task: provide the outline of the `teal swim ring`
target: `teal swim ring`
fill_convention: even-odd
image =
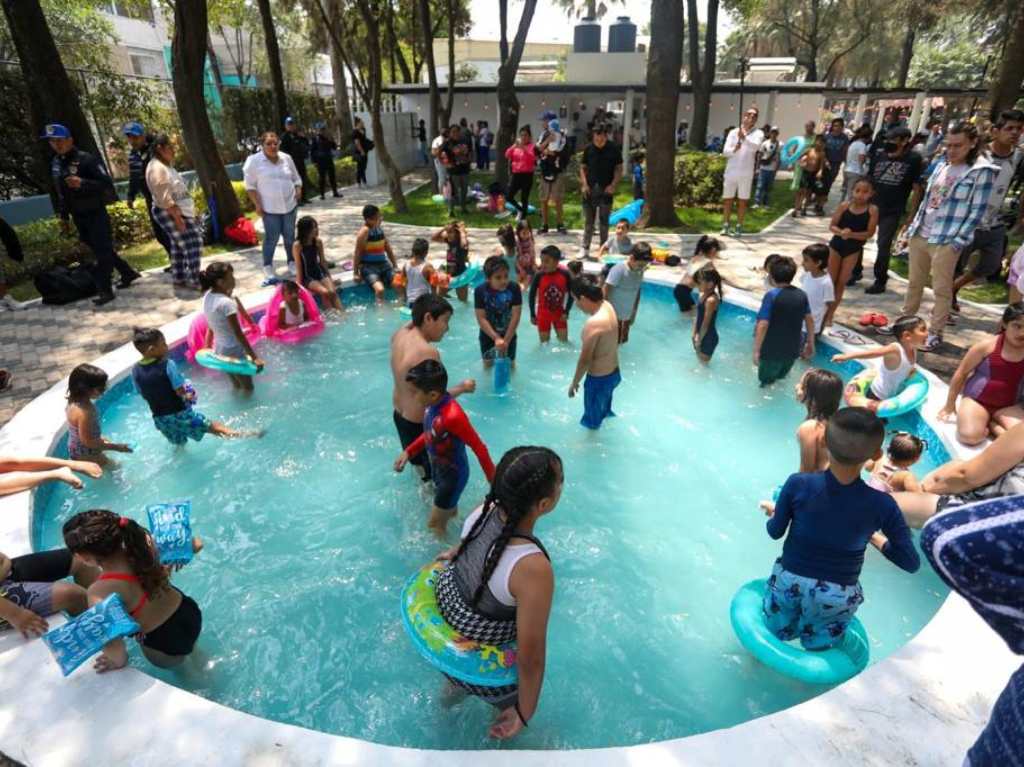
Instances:
[[[869,367],[852,378],[845,387],[844,398],[847,405],[851,407],[866,407],[874,411],[881,418],[895,417],[919,408],[927,398],[929,391],[929,381],[918,371],[907,379],[896,394],[880,402],[869,398],[867,394],[872,382],[877,375],[877,368]]]
[[[786,141],[780,153],[780,161],[783,168],[789,168],[794,164],[803,152],[807,142],[803,137],[795,136]]]
[[[839,646],[823,651],[808,651],[777,638],[767,627],[763,609],[763,601],[767,586],[765,578],[748,582],[737,591],[730,606],[730,619],[734,631],[744,648],[759,661],[778,673],[808,684],[834,685],[847,681],[866,667],[870,657],[870,647],[865,629],[857,618],[852,619]]]
[[[456,289],[454,288],[468,287],[476,283],[478,279],[482,280],[482,269],[479,265],[473,264],[468,266],[464,272],[451,280],[449,284],[449,288]]]

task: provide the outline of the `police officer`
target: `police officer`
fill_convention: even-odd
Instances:
[[[153,154],[154,135],[146,133],[142,125],[136,121],[124,126],[123,133],[131,147],[128,158],[129,168],[129,183],[127,195],[127,206],[133,209],[135,200],[141,194],[143,198],[155,237],[170,257],[170,242],[166,233],[156,220],[152,211],[152,195],[145,181],[146,169]]]
[[[298,125],[290,115],[285,121],[285,133],[280,139],[280,150],[288,154],[293,160],[302,182],[302,191],[301,200],[297,203],[302,206],[308,202],[307,196],[313,191],[307,175],[306,164],[310,148],[308,139],[299,130]]]
[[[115,299],[110,279],[115,267],[121,276],[118,288],[127,288],[142,276],[115,253],[111,225],[106,206],[118,199],[110,176],[99,158],[76,148],[69,130],[61,124],[48,124],[41,138],[47,140],[54,154],[51,164],[51,172],[58,199],[58,211],[63,232],[69,233],[69,219],[74,221],[80,240],[92,250],[97,261],[92,271],[98,295],[92,302],[99,307]]]
[[[336,173],[334,165],[334,151],[338,146],[330,135],[324,122],[320,122],[315,126],[319,132],[312,138],[311,156],[316,165],[318,170],[320,199],[324,200],[326,184],[328,179],[335,198],[344,197],[337,189]]]

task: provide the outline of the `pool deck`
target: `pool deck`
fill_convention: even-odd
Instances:
[[[905,646],[847,683],[795,707],[732,727],[691,737],[630,747],[553,752],[508,750],[437,752],[389,747],[260,719],[169,686],[133,668],[99,676],[87,664],[65,680],[41,640],[25,641],[15,632],[0,633],[0,678],[9,694],[0,697],[0,751],[33,767],[87,764],[142,767],[191,764],[225,767],[309,767],[325,765],[392,765],[403,767],[434,765],[441,759],[451,765],[537,766],[602,767],[609,765],[735,765],[756,762],[779,767],[818,765],[957,765],[986,722],[994,700],[1019,661],[958,595],[949,597],[926,627]],[[58,382],[21,410],[0,432],[0,450],[42,454],[50,450],[64,429],[62,384]],[[12,556],[30,551],[31,497],[24,493],[0,499],[0,550]],[[138,355],[125,344],[95,361],[119,381]],[[933,375],[930,396],[922,410],[931,423],[945,396],[944,387]],[[828,342],[840,348],[865,341],[840,329],[830,331]],[[188,319],[178,319],[164,329],[170,342],[184,337]],[[733,290],[728,299],[748,308],[756,306],[757,296]],[[951,425],[936,425],[951,454],[962,453],[951,441]],[[652,281],[673,283],[674,275],[653,273]],[[239,291],[254,306],[270,292],[253,297]],[[736,644],[742,662],[756,663]]]

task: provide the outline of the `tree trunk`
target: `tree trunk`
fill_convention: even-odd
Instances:
[[[224,87],[222,74],[219,59],[213,46],[211,38],[208,33],[207,42],[207,54],[216,90],[222,106],[224,102]]]
[[[39,178],[50,179],[50,151],[45,141],[36,140],[48,123],[61,123],[69,129],[78,147],[102,159],[104,155],[98,147],[79,99],[79,95],[68,76],[38,0],[2,0],[3,10],[25,82],[29,105],[30,121],[33,132],[25,141],[36,162]],[[51,197],[56,203],[55,190],[51,189]]]
[[[912,23],[907,29],[904,36],[901,51],[901,56],[897,75],[896,88],[903,89],[907,87],[907,81],[914,51],[913,47],[916,39],[916,28]]]
[[[501,36],[500,47],[502,63],[499,68],[497,91],[499,110],[499,127],[496,140],[496,180],[503,185],[507,185],[509,178],[508,163],[504,160],[506,150],[514,141],[519,121],[519,104],[514,83],[520,61],[522,56],[526,38],[538,0],[525,0],[517,31],[510,51],[507,38],[507,0],[500,0],[500,14]]]
[[[1010,5],[1011,15],[1006,20],[1006,26],[1014,31],[1007,36],[1009,44],[1005,46],[1001,64],[990,90],[989,96],[990,104],[990,119],[995,120],[1001,111],[1013,107],[1018,100],[1024,75],[1024,38],[1024,9]],[[1017,19],[1011,18],[1014,12]]]
[[[433,48],[432,25],[430,9],[430,0],[417,0],[419,24],[423,38],[425,64],[427,71],[430,96],[428,122],[430,133],[427,141],[431,141],[440,134],[442,125],[440,121],[440,99]],[[438,178],[431,163],[432,190],[435,195],[440,191]]]
[[[358,8],[366,27],[367,37],[368,69],[367,84],[371,103],[369,105],[373,130],[373,138],[380,163],[385,167],[392,203],[396,212],[402,213],[407,212],[408,208],[401,184],[401,174],[387,148],[381,119],[382,67],[379,23],[374,12],[369,6],[367,0],[358,0]]]
[[[693,92],[693,116],[688,135],[688,141],[693,148],[704,150],[709,119],[711,94],[716,64],[717,42],[717,17],[719,0],[708,0],[705,33],[703,65],[700,59],[699,21],[696,0],[687,0],[687,20],[690,48],[689,52],[690,58],[691,80]]]
[[[674,206],[674,167],[676,118],[679,98],[679,81],[682,64],[682,43],[684,28],[684,13],[682,0],[651,0],[651,35],[647,69],[646,105],[648,114],[657,115],[657,119],[649,121],[647,127],[648,152],[651,156],[668,160],[650,163],[647,168],[646,193],[650,225],[675,227],[680,225]]]
[[[238,201],[224,167],[209,120],[204,95],[204,70],[208,32],[206,0],[176,0],[174,8],[174,36],[172,44],[172,65],[173,87],[184,139],[207,200],[215,200],[217,216],[221,231],[242,215]]]
[[[448,66],[448,80],[445,105],[442,110],[442,124],[447,125],[453,123],[452,114],[454,102],[455,78],[455,54],[454,50],[455,16],[453,0],[446,0],[447,24],[448,37],[447,42]]]
[[[334,88],[335,128],[339,141],[339,147],[343,153],[347,151],[353,128],[353,120],[346,76],[342,54],[335,42],[333,36],[329,35],[331,68]],[[339,0],[330,0],[332,14],[336,18],[340,11]]]
[[[287,94],[285,86],[278,42],[270,5],[270,0],[257,0],[263,30],[268,61],[272,83],[275,110],[278,123],[275,129],[283,131],[285,119],[288,115]]]

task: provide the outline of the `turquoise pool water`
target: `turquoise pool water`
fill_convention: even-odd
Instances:
[[[799,466],[794,431],[803,415],[791,392],[802,365],[774,389],[760,390],[750,363],[751,313],[725,305],[718,325],[723,340],[710,368],[697,363],[689,343],[690,317],[682,321],[666,288],[646,286],[637,326],[622,354],[623,383],[616,395],[617,417],[596,434],[578,427],[582,403],[565,396],[576,359],[572,346],[540,347],[529,324],[523,328],[510,395],[497,398],[480,368],[472,310],[460,304],[440,349],[452,379],[477,376],[479,391],[460,400],[495,457],[518,443],[551,445],[564,459],[566,484],[560,505],[535,531],[551,552],[556,578],[546,679],[539,713],[527,731],[506,747],[552,749],[637,744],[725,727],[796,704],[824,691],[777,676],[745,654],[729,627],[728,606],[735,589],[749,579],[766,576],[782,544],[768,539],[757,503]],[[268,366],[250,403],[235,397],[225,379],[202,369],[191,369],[203,412],[236,425],[269,429],[264,440],[225,442],[211,438],[176,451],[153,429],[145,403],[124,383],[103,399],[105,434],[137,445],[137,453],[122,457],[122,470],[74,495],[59,487],[38,498],[34,543],[42,548],[59,545],[61,522],[80,509],[105,506],[142,521],[148,503],[191,498],[196,528],[207,548],[175,581],[203,607],[205,671],[157,672],[133,649],[132,665],[213,700],[267,718],[387,744],[429,748],[486,748],[491,709],[473,699],[450,711],[438,707],[441,678],[418,657],[402,631],[398,597],[405,579],[440,548],[424,529],[428,508],[411,473],[396,475],[389,468],[399,449],[392,425],[387,340],[400,321],[395,308],[378,309],[346,296],[352,309],[320,337],[300,346],[261,345]],[[867,600],[859,613],[871,637],[874,663],[907,642],[935,613],[946,592],[929,568],[909,577],[871,550],[862,576]],[[482,474],[471,455],[472,478],[459,513],[462,519],[486,492]],[[931,451],[916,469],[923,473],[945,457],[933,438]],[[892,424],[928,430],[915,415]],[[574,312],[569,332],[577,340],[582,316]]]

